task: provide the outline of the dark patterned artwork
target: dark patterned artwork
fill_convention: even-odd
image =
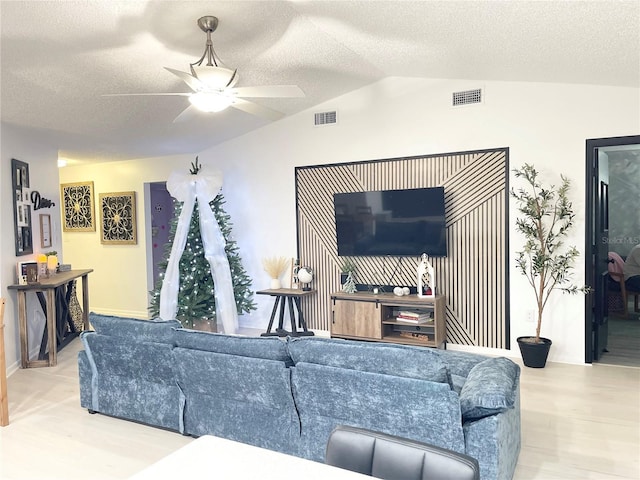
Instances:
[[[99,199],[101,216],[101,243],[106,244],[137,244],[136,231],[135,192],[120,192],[118,193],[109,193],[101,194]]]
[[[74,231],[78,232],[87,231],[95,231],[93,189],[93,182],[78,182],[80,183],[61,184],[61,196],[63,203],[63,210],[64,216],[63,227],[63,231]]]

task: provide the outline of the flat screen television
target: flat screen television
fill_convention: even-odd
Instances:
[[[420,256],[423,252],[432,257],[442,257],[447,256],[444,187],[342,193],[334,193],[334,207],[338,256]]]

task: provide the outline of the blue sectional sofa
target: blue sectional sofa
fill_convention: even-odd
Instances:
[[[210,434],[322,462],[329,434],[338,425],[349,425],[425,442],[472,456],[479,460],[482,480],[512,478],[520,448],[519,366],[505,358],[491,358],[467,353],[381,343],[372,343],[312,337],[291,338],[234,336],[182,329],[177,321],[147,321],[91,314],[90,321],[95,330],[81,333],[84,349],[78,356],[81,406],[88,410],[168,429],[194,436]]]

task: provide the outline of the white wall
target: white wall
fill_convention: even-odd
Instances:
[[[389,78],[317,107],[203,152],[199,158],[219,163],[225,171],[227,210],[233,220],[240,251],[256,289],[266,287],[268,279],[261,267],[261,258],[274,255],[296,256],[296,238],[294,167],[301,166],[473,150],[496,147],[509,147],[511,168],[527,162],[535,164],[550,181],[557,181],[559,173],[565,173],[573,182],[572,198],[577,216],[571,241],[584,254],[585,139],[630,135],[640,133],[639,89],[537,83],[481,82],[403,78]],[[573,363],[584,363],[584,297],[558,294],[547,307],[542,333],[554,341],[549,360]],[[524,320],[535,305],[533,295],[525,281],[512,266],[516,251],[520,245],[513,216],[509,219],[511,280],[511,347],[517,351],[516,337],[534,333],[534,324]],[[483,86],[486,102],[476,106],[450,107],[451,92]],[[312,113],[338,109],[339,123],[334,126],[314,127]],[[271,306],[268,298],[259,298],[260,310],[246,320],[257,326],[264,326]],[[582,255],[576,273],[577,281],[584,280],[584,259]]]
[[[0,127],[0,180],[1,184],[0,223],[2,227],[0,231],[0,291],[6,302],[4,319],[5,327],[5,344],[7,368],[9,373],[16,369],[20,358],[19,328],[17,318],[17,299],[15,291],[6,288],[16,282],[16,262],[34,260],[37,253],[55,250],[63,260],[64,256],[62,251],[58,173],[57,162],[57,150],[42,132],[12,126],[2,123]],[[30,188],[39,191],[41,195],[55,203],[55,207],[32,211],[32,220],[34,255],[16,257],[14,244],[13,197],[11,167],[11,158],[17,159],[29,164]],[[39,346],[45,319],[35,294],[31,293],[27,295],[28,329],[31,352]],[[39,214],[44,213],[51,215],[52,233],[52,247],[43,249],[40,244]]]

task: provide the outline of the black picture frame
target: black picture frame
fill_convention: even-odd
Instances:
[[[15,243],[15,252],[16,256],[28,255],[33,253],[32,217],[31,212],[31,206],[29,202],[30,196],[29,164],[16,159],[11,159],[12,179],[12,183],[14,203],[14,221]]]

